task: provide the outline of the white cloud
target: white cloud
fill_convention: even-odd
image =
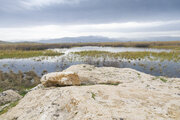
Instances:
[[[26,5],[24,6],[30,8],[35,7],[41,7],[48,6],[54,4],[70,4],[79,3],[81,1],[85,1],[83,0],[25,0],[21,1],[21,2],[23,6]]]
[[[180,20],[175,20],[177,21],[165,21],[149,22],[131,22],[121,23],[117,23],[101,24],[95,24],[79,25],[74,25],[73,28],[78,29],[76,28],[80,29],[83,28],[85,29],[104,30],[122,29],[126,29],[139,28],[149,28],[161,26],[173,24],[180,24]],[[69,27],[71,27],[70,25]]]
[[[180,31],[160,31],[154,32],[152,31],[148,32],[144,32],[143,29],[146,28],[156,27],[161,26],[165,26],[171,24],[179,24],[180,22],[180,21],[170,21],[164,22],[161,21],[157,22],[139,23],[135,22],[121,23],[100,24],[96,24],[78,25],[52,25],[40,26],[21,28],[0,28],[0,40],[8,40],[12,41],[19,40],[29,40],[46,39],[57,38],[68,37],[87,36],[92,35],[108,37],[113,38],[122,38],[120,37],[127,38],[139,38],[154,37],[165,36],[176,37],[180,37]],[[138,32],[124,32],[125,29],[128,30],[134,29],[142,28],[142,31]],[[121,31],[120,31],[116,29],[121,29]]]

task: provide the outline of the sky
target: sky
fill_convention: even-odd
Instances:
[[[118,38],[141,39],[151,37],[180,37],[180,0],[0,0],[0,40],[7,41],[34,41],[44,39],[48,39],[68,37],[89,36],[100,36],[112,38]]]

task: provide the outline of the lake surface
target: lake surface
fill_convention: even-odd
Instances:
[[[131,52],[142,51],[163,52],[170,52],[170,50],[166,50],[138,48],[110,47],[93,47],[90,46],[86,47],[78,47],[67,49],[52,49],[55,51],[61,52],[65,53],[65,54],[61,56],[49,57],[40,57],[24,59],[1,59],[0,62],[0,70],[5,72],[9,72],[11,70],[15,72],[18,72],[19,70],[23,72],[27,72],[32,70],[36,72],[40,77],[44,71],[50,72],[61,71],[67,68],[72,65],[79,64],[90,64],[101,67],[104,66],[108,66],[122,68],[132,68],[142,72],[157,76],[179,77],[180,77],[180,64],[179,62],[169,61],[162,61],[158,60],[154,61],[147,60],[141,59],[143,60],[135,60],[117,59],[106,57],[107,58],[98,57],[100,58],[95,58],[85,57],[81,58],[80,56],[72,54],[72,52],[86,51],[91,50],[114,52],[124,52],[128,51]]]
[[[88,51],[104,51],[117,53],[118,52],[137,52],[137,51],[141,52],[145,51],[158,52],[169,52],[172,50],[163,49],[159,49],[143,48],[127,47],[103,47],[89,46],[86,46],[82,47],[75,47],[67,49],[68,48],[60,49],[53,49],[54,51],[61,52],[67,54],[71,53],[72,52]]]

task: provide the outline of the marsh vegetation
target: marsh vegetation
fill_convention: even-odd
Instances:
[[[49,44],[31,43],[5,43],[7,44],[0,43],[0,50],[43,50],[57,48],[70,48],[75,47],[90,46],[94,46],[111,47],[131,47],[146,48],[150,48],[167,49],[180,50],[180,41],[155,41],[151,42],[110,42],[92,43],[69,43],[53,44]]]
[[[89,64],[101,67],[105,66],[123,68],[131,68],[150,74],[157,76],[180,77],[180,49],[180,41],[175,41],[173,42],[144,42],[108,43],[89,43],[67,44],[35,44],[37,43],[29,44],[0,44],[0,92],[9,89],[17,90],[22,95],[26,94],[27,90],[39,84],[40,77],[45,74],[50,72],[61,71],[67,68],[72,65],[79,64]],[[162,78],[161,81],[166,82],[166,80]],[[77,46],[85,46],[83,47],[75,47]],[[113,46],[111,47],[103,47],[105,46]],[[102,47],[96,47],[100,45]]]
[[[35,86],[40,83],[40,78],[34,71],[24,72],[20,71],[17,73],[12,72],[14,71],[6,72],[0,71],[0,87],[1,91],[5,91],[6,90],[11,89],[19,91],[20,94],[23,95],[26,93],[26,90]]]
[[[9,58],[29,58],[33,57],[46,56],[59,56],[63,54],[61,53],[60,53],[48,50],[32,50],[28,51],[18,50],[0,50],[0,59]]]
[[[107,56],[112,58],[116,58],[133,60],[149,59],[150,60],[158,60],[158,59],[162,61],[166,60],[171,61],[171,60],[176,62],[180,61],[180,51],[164,52],[151,52],[147,51],[141,52],[121,52],[115,53],[103,51],[83,51],[79,52],[74,52],[74,54],[80,55],[82,57],[88,56],[91,57],[103,57]]]

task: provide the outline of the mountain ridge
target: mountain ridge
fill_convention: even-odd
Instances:
[[[147,41],[151,42],[149,41],[180,41],[180,37],[171,37],[167,36],[157,37],[138,38],[111,38],[100,36],[80,36],[78,37],[65,37],[61,38],[47,39],[42,39],[34,41],[30,40],[24,40],[12,42],[8,41],[0,40],[0,43],[45,43],[43,44],[50,43],[56,43],[54,44],[59,43],[92,43],[109,42],[136,42],[141,41],[139,42]]]
[[[180,37],[155,37],[143,38],[139,39],[135,38],[111,38],[99,36],[82,36],[78,37],[67,37],[54,39],[44,40],[40,40],[36,42],[39,43],[85,43],[100,42],[126,42],[133,41],[131,42],[136,41],[176,41],[180,40]]]

